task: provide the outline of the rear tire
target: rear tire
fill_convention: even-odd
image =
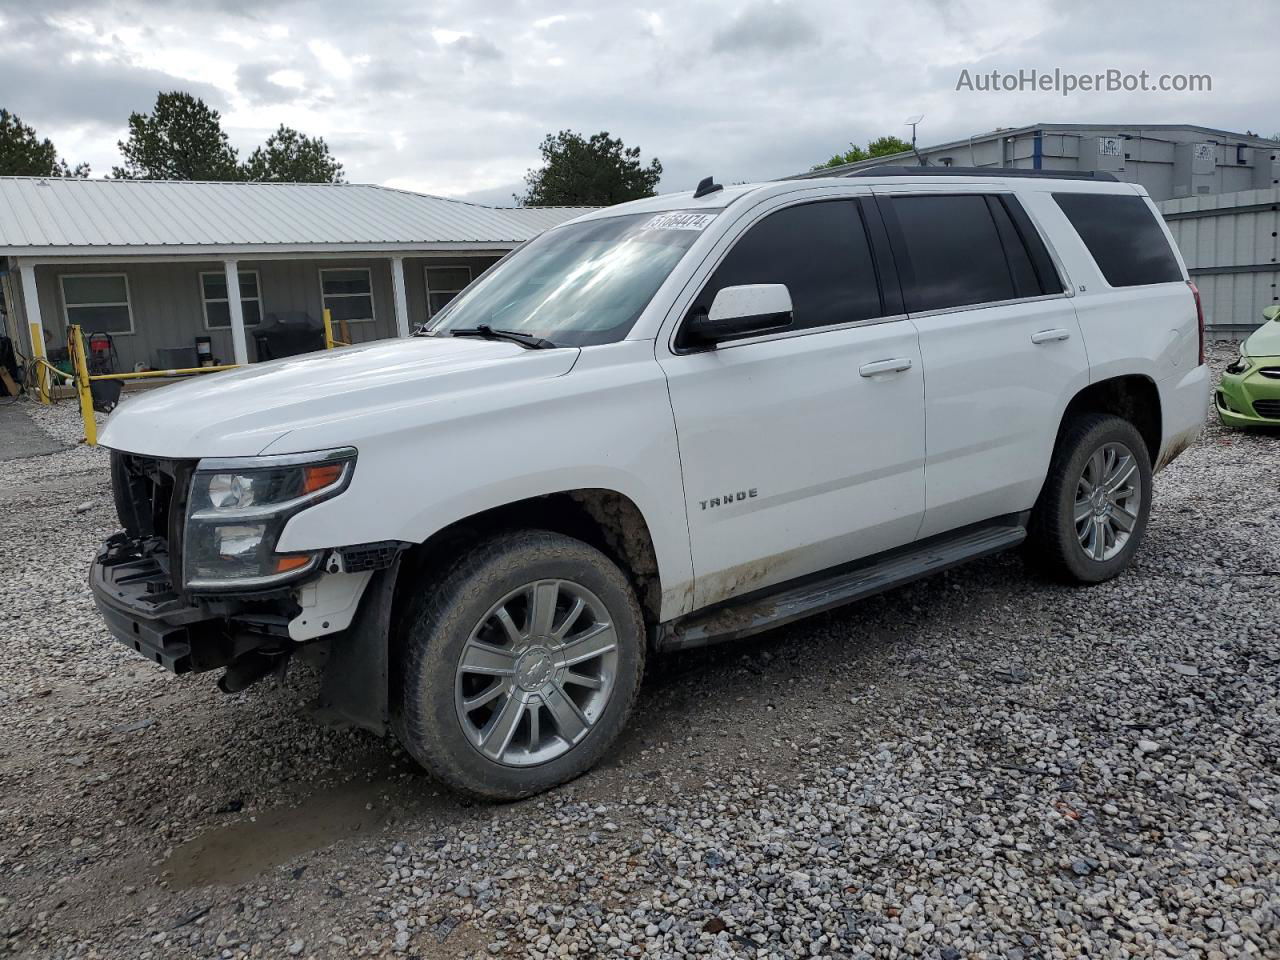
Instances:
[[[1059,439],[1041,495],[1033,509],[1027,545],[1028,558],[1052,577],[1068,582],[1098,583],[1112,578],[1128,567],[1141,542],[1147,525],[1151,505],[1152,469],[1145,441],[1132,423],[1114,415],[1090,413],[1071,420]]]
[[[644,670],[645,632],[640,609],[626,576],[607,556],[582,541],[547,531],[517,531],[486,540],[461,555],[439,582],[427,586],[408,620],[399,661],[400,700],[393,719],[400,742],[424,768],[457,791],[487,800],[515,800],[563,783],[590,769],[617,739],[631,711]]]

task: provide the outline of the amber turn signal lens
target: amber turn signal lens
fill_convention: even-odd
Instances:
[[[304,567],[311,562],[311,556],[307,555],[288,555],[276,557],[275,573],[284,573],[300,569]]]
[[[310,494],[324,489],[336,483],[342,475],[344,465],[340,463],[307,466],[304,471],[304,483],[303,490],[304,494]]]

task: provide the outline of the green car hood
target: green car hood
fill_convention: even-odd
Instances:
[[[1244,345],[1246,354],[1251,357],[1273,357],[1280,356],[1280,318],[1266,323],[1247,338]]]

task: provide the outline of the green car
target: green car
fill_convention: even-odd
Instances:
[[[1215,395],[1216,408],[1223,425],[1235,427],[1264,426],[1280,427],[1280,306],[1271,306],[1262,311],[1266,322],[1245,340],[1240,349],[1240,357],[1226,367]]]

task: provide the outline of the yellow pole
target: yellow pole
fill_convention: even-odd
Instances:
[[[93,375],[89,377],[90,381],[113,380],[124,380],[175,377],[223,371],[237,368],[237,364],[228,364],[205,367],[156,370],[115,374],[107,374]]]
[[[327,308],[323,308],[323,320],[325,349],[330,350],[334,349],[334,344],[331,309]]]
[[[30,329],[33,357],[37,360],[36,367],[37,389],[39,401],[44,404],[50,404],[49,388],[46,379],[47,375],[41,368],[39,362],[46,359],[42,325],[37,323],[31,323]]]
[[[86,352],[80,325],[69,325],[68,330],[68,341],[71,348],[71,356],[75,375],[75,380],[85,432],[85,442],[90,446],[97,446],[96,420],[93,408]]]

